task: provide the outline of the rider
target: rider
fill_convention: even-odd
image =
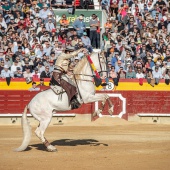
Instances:
[[[80,104],[77,99],[76,94],[77,96],[77,91],[76,86],[69,82],[64,79],[65,76],[63,76],[67,73],[70,61],[68,60],[78,55],[78,53],[85,51],[87,50],[83,48],[82,48],[78,50],[67,54],[63,53],[61,53],[60,57],[59,55],[56,61],[54,70],[53,71],[51,82],[52,85],[57,85],[62,87],[66,92],[68,96],[69,104],[71,104],[72,109],[78,108],[80,105]]]

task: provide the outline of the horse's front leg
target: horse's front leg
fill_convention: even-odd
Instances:
[[[106,101],[108,97],[108,95],[104,94],[96,94],[94,95],[89,95],[87,99],[84,100],[85,103],[89,103],[99,101],[103,102],[101,104],[101,105],[98,110],[95,110],[93,114],[93,117],[97,116],[101,116],[100,115],[102,112],[104,108]]]

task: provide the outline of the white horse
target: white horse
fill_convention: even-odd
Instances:
[[[31,128],[28,121],[27,117],[27,113],[28,109],[29,111],[33,117],[39,121],[39,125],[35,131],[35,133],[37,136],[46,147],[48,151],[56,151],[56,148],[48,142],[46,138],[44,136],[45,131],[47,128],[52,118],[54,112],[71,110],[71,107],[69,106],[67,94],[65,93],[62,94],[62,99],[59,99],[59,96],[52,91],[54,90],[49,89],[48,90],[38,93],[29,103],[25,108],[22,117],[23,139],[21,146],[18,148],[14,150],[17,151],[22,151],[26,149],[29,144],[31,137]],[[106,101],[108,101],[109,107],[108,113],[109,112],[112,116],[113,110],[113,105],[109,98],[110,97],[106,94],[95,94],[95,87],[93,81],[93,73],[90,65],[86,57],[84,57],[77,65],[74,70],[74,72],[77,84],[79,91],[78,99],[81,104],[84,103],[89,103],[93,102],[100,101],[102,102],[101,107],[92,115],[99,115],[102,111],[104,107]],[[90,57],[98,71],[106,71],[106,65],[105,58],[97,53],[92,53]]]

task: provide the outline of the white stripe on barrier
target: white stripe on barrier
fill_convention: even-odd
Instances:
[[[138,113],[137,115],[140,117],[170,117],[170,114],[166,114],[154,113],[147,113],[149,114],[145,113]]]
[[[77,115],[73,113],[69,113],[71,114],[53,114],[53,117],[74,117]],[[22,117],[22,114],[16,113],[18,114],[13,114],[7,113],[9,114],[0,114],[0,117]],[[32,117],[32,115],[31,114],[27,114],[27,117]]]

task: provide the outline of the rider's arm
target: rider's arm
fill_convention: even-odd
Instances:
[[[82,49],[84,48],[80,49],[76,51],[72,52],[69,54],[64,54],[62,58],[63,59],[69,59],[73,57],[78,56],[76,55],[85,49]]]

